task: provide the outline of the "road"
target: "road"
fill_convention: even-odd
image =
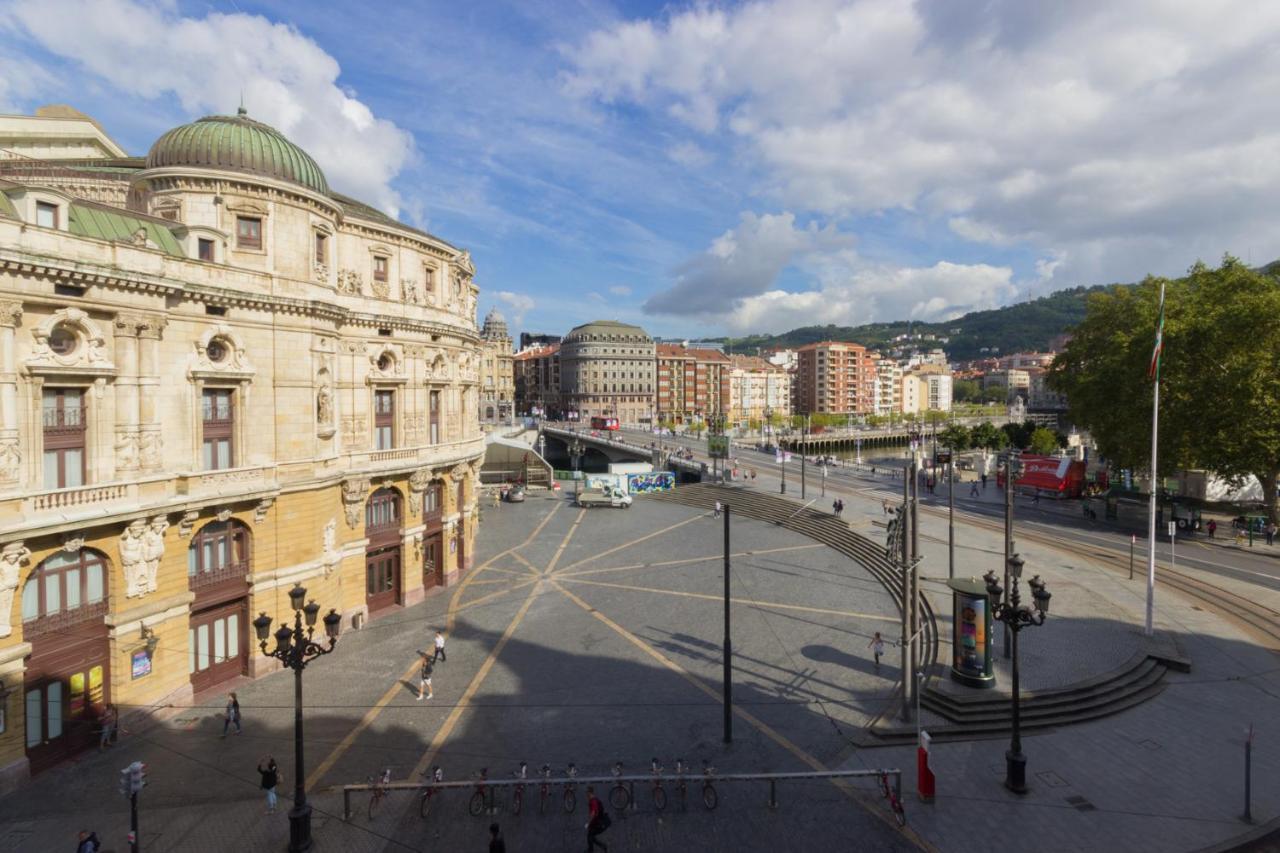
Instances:
[[[1257,537],[1254,549],[1240,549],[1207,541],[1203,534],[1174,542],[1172,556],[1168,538],[1161,536],[1156,548],[1156,561],[1167,565],[1172,561],[1177,569],[1227,578],[1280,594],[1280,546],[1273,550]],[[1066,547],[1084,544],[1113,552],[1122,557],[1129,555],[1131,531],[1077,516],[1074,509],[1067,511],[1054,501],[1046,500],[1038,505],[1020,497],[1016,511],[1017,527],[1054,540]],[[827,484],[878,498],[900,499],[902,480],[877,477],[850,467],[828,467]],[[968,498],[968,487],[958,485],[955,499],[957,523],[976,518],[1003,519],[1003,507],[997,500]],[[742,466],[755,469],[761,479],[781,481],[782,473],[773,454],[740,447],[735,451]],[[679,436],[662,438],[663,446],[677,446],[693,450],[699,459],[706,459],[706,441]],[[786,465],[787,491],[795,497],[800,496],[801,472],[798,458]],[[1134,552],[1135,572],[1145,572],[1147,545],[1145,533],[1138,533]],[[807,474],[807,497],[817,497],[821,490],[820,466],[810,465]],[[922,506],[947,509],[945,484],[939,484],[937,495],[922,495]],[[646,446],[656,439],[648,432],[622,431],[624,439]],[[992,488],[991,497],[1000,494]]]

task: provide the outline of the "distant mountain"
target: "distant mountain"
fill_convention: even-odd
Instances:
[[[722,339],[730,344],[733,352],[754,354],[758,349],[791,348],[826,339],[856,342],[873,349],[886,350],[893,348],[892,339],[907,333],[949,338],[947,343],[931,343],[945,349],[950,360],[957,361],[983,357],[998,349],[999,354],[1047,350],[1051,341],[1085,318],[1087,296],[1109,286],[1099,285],[1063,290],[1041,298],[996,309],[971,312],[955,320],[933,323],[901,321],[867,324],[854,327],[829,325],[801,327],[778,335],[755,335],[744,338]],[[912,342],[916,347],[931,346],[930,340]]]

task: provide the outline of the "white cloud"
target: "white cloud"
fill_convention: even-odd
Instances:
[[[624,285],[613,285],[608,288],[609,293],[615,296],[622,297],[630,296],[633,292],[631,287]]]
[[[856,325],[882,319],[947,320],[973,311],[1004,305],[1020,293],[1010,268],[978,264],[968,265],[940,262],[930,267],[916,268],[869,266],[837,272],[838,264],[831,264],[820,288],[799,292],[773,290],[744,299],[724,319],[724,324],[734,332],[778,332],[806,325]]]
[[[717,237],[705,252],[689,260],[678,269],[676,285],[649,298],[643,308],[649,314],[687,315],[692,314],[717,315],[728,313],[742,299],[758,295],[770,289],[784,270],[815,255],[853,246],[853,238],[829,226],[821,229],[815,222],[803,227],[796,227],[796,217],[791,213],[758,215],[748,212],[742,214],[738,227]]]
[[[388,120],[377,118],[366,104],[338,82],[340,67],[334,58],[294,28],[256,15],[211,13],[202,18],[182,16],[173,5],[147,6],[128,0],[20,0],[4,7],[9,32],[34,40],[45,50],[69,59],[123,91],[149,100],[172,94],[191,115],[234,110],[242,94],[250,116],[273,125],[317,160],[333,187],[361,198],[396,216],[401,202],[390,184],[413,154],[413,138]]]
[[[492,297],[508,307],[513,326],[522,326],[527,314],[534,309],[536,303],[534,299],[528,295],[507,291],[494,291]]]
[[[943,222],[964,239],[996,247],[1020,246],[1060,259],[1050,272],[1057,286],[1136,277],[1147,271],[1180,272],[1193,259],[1256,247],[1259,261],[1280,255],[1280,221],[1273,216],[1280,175],[1280,116],[1263,109],[1280,85],[1280,5],[1234,0],[1206,3],[991,0],[978,11],[952,0],[762,0],[735,7],[695,6],[598,30],[566,54],[574,65],[565,88],[579,97],[638,106],[676,127],[667,152],[705,150],[725,138],[761,170],[760,191],[782,208],[833,217],[836,222],[892,211]]]

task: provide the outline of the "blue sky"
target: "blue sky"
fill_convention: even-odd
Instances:
[[[946,318],[1071,286],[1181,272],[1198,257],[1213,260],[1227,251],[1260,263],[1279,256],[1280,221],[1271,212],[1280,177],[1274,158],[1280,122],[1259,105],[1273,101],[1280,64],[1274,51],[1280,11],[1251,2],[1117,4],[1082,0],[1065,15],[1059,2],[992,0],[970,15],[946,0],[791,0],[785,2],[668,4],[481,0],[467,3],[134,2],[130,0],[21,0],[0,3],[0,111],[29,112],[42,103],[67,102],[99,119],[130,152],[142,154],[162,131],[206,113],[234,111],[242,91],[251,115],[277,126],[316,157],[333,185],[473,251],[485,310],[496,303],[517,330],[558,332],[599,316],[640,323],[655,334],[690,337],[780,330],[811,323]]]

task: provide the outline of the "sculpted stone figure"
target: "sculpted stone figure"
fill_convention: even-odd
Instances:
[[[21,452],[17,440],[0,441],[0,480],[10,480],[17,479],[20,470]]]
[[[138,597],[146,594],[147,575],[145,538],[147,531],[147,523],[139,519],[130,523],[120,538],[119,550],[122,568],[126,581],[126,598]]]
[[[158,570],[165,549],[164,534],[170,523],[162,516],[155,516],[147,526],[143,535],[144,557],[146,569],[145,580],[145,592],[154,592],[158,587]]]
[[[333,404],[332,391],[327,383],[320,386],[317,392],[317,420],[319,424],[323,426],[332,425],[333,421]]]
[[[13,542],[6,545],[0,553],[0,637],[7,637],[12,633],[11,619],[14,594],[18,585],[20,569],[29,559],[31,552],[20,542]]]

